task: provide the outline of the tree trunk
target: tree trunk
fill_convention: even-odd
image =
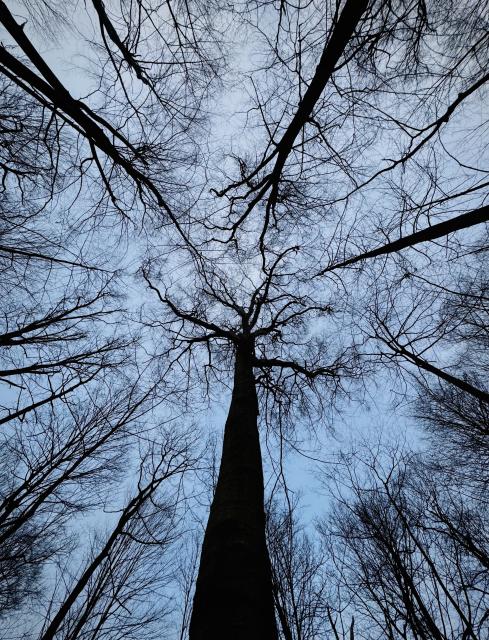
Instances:
[[[277,636],[274,612],[270,563],[265,537],[264,493],[262,463],[257,422],[258,408],[253,369],[253,344],[244,340],[237,348],[232,399],[225,427],[222,455],[218,481],[204,537],[189,632],[190,640],[275,640]]]

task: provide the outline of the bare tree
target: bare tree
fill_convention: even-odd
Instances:
[[[191,125],[203,122],[201,106],[210,80],[215,76],[221,54],[216,43],[217,32],[209,19],[209,12],[198,2],[178,8],[166,3],[141,1],[129,8],[123,3],[113,3],[110,9],[103,1],[86,4],[87,17],[99,26],[99,31],[91,41],[87,38],[98,77],[88,97],[74,97],[43,56],[34,40],[32,27],[41,25],[51,36],[48,16],[61,13],[56,3],[45,2],[43,11],[36,12],[30,2],[26,7],[27,21],[21,22],[3,1],[0,7],[0,22],[15,45],[0,47],[1,73],[48,115],[46,124],[57,145],[62,147],[70,182],[88,183],[98,209],[103,212],[112,206],[124,220],[128,218],[128,211],[142,205],[142,210],[155,212],[158,220],[172,223],[182,238],[186,238],[185,229],[169,198],[182,186],[176,170],[194,165],[196,158],[196,145],[190,134]],[[67,145],[64,129],[68,129],[74,152],[71,159],[65,152]],[[5,175],[25,176],[7,162],[4,166]],[[58,180],[58,166],[53,162],[52,181]],[[65,28],[72,28],[65,12]],[[139,87],[134,89],[132,74]],[[155,47],[160,50],[155,59]],[[96,187],[101,179],[102,189]]]
[[[180,436],[174,437],[169,435],[160,443],[153,443],[143,455],[135,494],[122,509],[114,527],[104,542],[97,540],[81,573],[68,588],[58,608],[49,615],[40,636],[44,640],[59,637],[66,638],[97,637],[101,634],[114,638],[125,637],[127,633],[135,634],[140,627],[144,637],[152,637],[149,627],[160,618],[161,613],[151,599],[154,593],[158,594],[158,584],[168,579],[168,572],[157,579],[147,573],[149,561],[160,565],[166,548],[176,536],[175,528],[178,504],[178,493],[158,494],[161,486],[166,485],[171,478],[181,476],[192,464],[188,440]],[[145,597],[151,601],[145,604]]]
[[[97,292],[91,292],[89,287],[81,287],[50,302],[50,290],[32,292],[31,296],[25,297],[20,293],[4,306],[2,334],[0,338],[1,360],[0,383],[13,391],[9,405],[3,407],[4,412],[0,419],[2,424],[18,419],[23,419],[28,413],[67,395],[70,390],[82,386],[98,375],[116,368],[128,362],[128,348],[135,343],[130,336],[125,339],[115,336],[111,325],[115,324],[119,309],[113,305],[114,296],[110,291],[109,284],[103,284]],[[55,286],[54,278],[48,285]]]
[[[336,573],[336,580],[348,608],[354,612],[360,637],[375,637],[379,632],[390,638],[479,638],[487,627],[487,574],[484,557],[474,540],[471,551],[468,542],[461,544],[464,535],[471,540],[460,519],[452,520],[455,504],[462,508],[464,495],[452,486],[445,488],[441,476],[435,477],[419,455],[397,451],[385,452],[364,450],[344,459],[343,491],[329,521],[320,527]],[[478,520],[478,544],[487,532],[486,517]],[[466,517],[477,506],[466,504],[463,508]],[[451,501],[452,509],[449,516],[446,507]]]
[[[297,516],[298,504],[289,500],[285,509],[280,509],[276,501],[267,505],[267,539],[271,558],[274,599],[281,637],[285,640],[310,640],[322,637],[325,632],[325,616],[326,590],[325,559],[310,536],[301,525]]]
[[[115,388],[115,379],[111,379],[112,391],[104,392],[101,388],[83,401],[72,399],[64,405],[64,410],[45,409],[37,413],[36,418],[24,422],[3,435],[0,461],[2,483],[0,497],[0,529],[1,569],[11,600],[20,606],[23,588],[35,592],[46,561],[70,549],[70,525],[74,516],[101,507],[105,501],[108,488],[115,485],[123,475],[125,455],[135,444],[134,433],[154,404],[154,390],[143,392],[134,382],[130,388],[127,380],[122,388]],[[23,586],[24,576],[30,576],[29,583]],[[10,571],[12,578],[6,579]]]
[[[191,617],[191,578],[185,577],[182,634],[191,638],[277,638],[274,601],[285,637],[312,637],[317,632],[308,609],[316,594],[296,595],[308,577],[295,565],[297,554],[313,573],[317,570],[308,541],[296,532],[291,512],[276,526],[287,533],[288,547],[277,541],[272,566],[266,544],[263,471],[259,426],[265,431],[278,484],[286,485],[283,458],[298,425],[313,432],[350,379],[375,370],[387,379],[387,369],[428,389],[418,415],[442,436],[454,464],[458,444],[465,443],[472,454],[465,468],[473,481],[476,451],[484,452],[487,403],[487,329],[485,283],[477,291],[469,284],[487,248],[487,152],[480,133],[488,126],[483,103],[488,84],[487,1],[373,0],[206,2],[199,0],[89,0],[74,11],[56,0],[28,0],[16,3],[0,2],[1,189],[0,232],[0,284],[4,309],[0,334],[0,382],[5,390],[0,421],[5,431],[3,518],[6,584],[18,583],[18,599],[1,596],[9,610],[31,594],[43,563],[56,552],[55,532],[90,507],[100,507],[100,496],[121,468],[119,457],[134,436],[131,426],[171,388],[170,401],[190,411],[198,393],[208,400],[231,390],[219,472],[203,544]],[[368,624],[389,638],[475,638],[485,625],[485,550],[457,496],[434,486],[429,497],[406,470],[383,477],[375,459],[366,488],[353,473],[349,490],[326,533],[338,567],[337,594],[346,592],[361,614],[331,597],[322,605],[321,624],[337,638],[369,633]],[[96,541],[82,574],[75,578],[46,620],[44,637],[93,637],[131,633],[125,607],[138,588],[152,590],[136,567],[140,537],[149,561],[152,556],[144,528],[150,520],[139,507],[104,542]],[[226,117],[228,89],[237,85],[251,99],[245,104],[247,137],[232,131],[230,148],[221,150],[219,115]],[[74,88],[44,47],[66,36],[83,43],[79,87]],[[128,284],[142,253],[147,258],[140,273],[159,304],[153,314],[126,312],[142,301]],[[147,370],[149,360],[158,369],[151,393],[135,392],[126,369]],[[230,31],[243,33],[251,55],[222,46]],[[432,464],[438,482],[445,482],[448,465]],[[136,316],[143,335],[136,340],[132,322]],[[420,506],[429,498],[432,509],[426,516]],[[119,378],[126,392],[108,388]],[[13,561],[24,554],[27,561],[17,570]],[[141,618],[153,634],[149,610]],[[404,467],[424,468],[413,458]]]
[[[446,272],[441,280],[437,275],[403,268],[401,272],[384,279],[380,277],[374,290],[373,301],[367,302],[370,306],[367,327],[363,329],[367,337],[365,350],[384,364],[394,364],[398,371],[404,370],[413,375],[428,397],[432,397],[433,403],[443,402],[442,397],[446,396],[446,409],[448,422],[457,402],[461,406],[466,403],[469,414],[479,413],[479,419],[484,421],[484,413],[489,400],[485,379],[488,366],[485,353],[487,341],[487,305],[485,269],[480,256],[476,254],[467,256],[457,267],[453,275]],[[465,269],[471,273],[470,279],[464,274]]]
[[[196,375],[202,378],[209,393],[220,371],[233,376],[232,397],[225,428],[219,475],[204,538],[190,626],[190,639],[209,636],[226,637],[232,628],[235,637],[269,638],[276,634],[273,606],[273,595],[265,533],[262,461],[258,428],[258,402],[257,387],[264,392],[263,411],[267,414],[267,404],[290,406],[298,399],[319,398],[329,388],[334,393],[343,386],[343,381],[358,371],[355,356],[346,349],[333,353],[320,338],[306,347],[304,337],[306,318],[329,312],[329,304],[304,293],[291,293],[288,284],[294,267],[289,257],[296,249],[290,249],[270,257],[270,263],[253,278],[247,275],[246,266],[234,274],[227,274],[211,266],[198,266],[194,288],[190,290],[188,280],[182,293],[188,301],[178,300],[156,282],[149,265],[142,270],[143,277],[162,305],[147,321],[151,327],[165,331],[170,341],[167,348],[159,351],[166,369],[183,372],[189,386]],[[277,421],[280,415],[277,410],[273,412]]]

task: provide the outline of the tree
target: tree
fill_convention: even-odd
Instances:
[[[7,34],[1,46],[2,137],[1,154],[2,184],[0,226],[1,289],[4,309],[1,343],[1,379],[9,391],[2,395],[4,435],[2,439],[2,608],[20,610],[31,597],[40,594],[47,561],[63,563],[77,518],[107,504],[109,488],[123,479],[124,453],[151,435],[143,420],[166,400],[165,384],[149,377],[127,314],[127,298],[120,293],[121,255],[132,208],[135,225],[151,210],[158,225],[172,219],[181,237],[186,235],[167,202],[171,191],[181,190],[178,169],[194,164],[197,146],[192,138],[192,123],[203,123],[201,104],[211,77],[215,77],[220,54],[209,39],[207,47],[201,33],[210,34],[209,5],[199,8],[197,3],[167,15],[158,5],[142,2],[128,12],[122,2],[118,12],[94,1],[91,14],[99,17],[100,32],[89,45],[100,80],[88,97],[73,96],[37,48],[43,49],[42,36],[52,41],[60,32],[52,27],[55,20],[62,30],[78,26],[68,9],[54,3],[0,6],[0,20]],[[138,601],[131,589],[141,588],[141,598],[157,586],[142,576],[139,555],[158,563],[165,544],[142,547],[147,531],[140,531],[141,546],[119,537],[113,552],[120,566],[107,568],[107,555],[94,571],[76,601],[87,594],[86,609],[80,604],[79,617],[69,634],[116,632],[121,592]],[[146,93],[138,95],[126,70],[127,61]],[[147,621],[156,626],[150,610],[141,606],[140,630]],[[166,42],[157,61],[154,55],[155,39]],[[123,92],[126,100],[115,115],[114,106]],[[118,575],[119,587],[110,595],[111,581]],[[126,28],[127,36],[118,37],[118,30]],[[101,617],[93,628],[95,612]]]
[[[54,130],[55,142],[63,145],[64,127],[75,135],[73,163],[69,169],[71,177],[94,186],[92,166],[102,183],[103,189],[94,189],[94,195],[101,197],[95,207],[105,211],[108,202],[124,219],[137,198],[145,211],[153,211],[165,223],[170,220],[182,238],[186,237],[178,215],[174,213],[167,194],[180,185],[175,178],[175,166],[190,167],[195,160],[194,146],[188,134],[190,127],[199,116],[199,109],[209,75],[215,75],[218,58],[210,40],[207,52],[206,39],[197,36],[209,31],[214,32],[207,18],[208,12],[196,2],[192,11],[188,7],[176,12],[161,10],[161,3],[152,4],[141,1],[127,11],[123,3],[110,17],[103,2],[93,2],[89,13],[96,18],[100,30],[99,37],[90,43],[97,55],[95,62],[100,77],[94,90],[102,102],[93,107],[89,100],[74,98],[41,54],[20,23],[3,1],[0,6],[0,21],[21,54],[13,55],[5,45],[0,48],[0,63],[2,72],[10,82],[28,95],[32,101],[50,114],[47,124],[50,132]],[[59,16],[58,6],[47,2],[40,22],[29,3],[26,8],[32,22],[45,26],[50,16]],[[131,73],[139,79],[142,93],[131,89]],[[155,39],[164,45],[160,50],[160,58],[155,60],[153,50]],[[53,165],[52,180],[58,180],[58,167]],[[4,167],[5,174],[16,173],[7,163]],[[126,30],[127,35],[120,38],[116,26]],[[113,106],[118,103],[120,95],[124,96],[115,112]],[[152,71],[141,71],[150,64]],[[195,95],[194,86],[201,90]]]
[[[357,632],[373,638],[379,632],[390,638],[478,638],[487,628],[487,578],[484,553],[478,546],[487,534],[487,518],[476,514],[477,505],[464,503],[463,490],[444,484],[442,475],[433,479],[433,472],[418,455],[398,450],[389,452],[363,450],[344,460],[347,481],[342,483],[345,489],[327,524],[321,525],[321,530],[336,572],[336,581],[348,606],[355,614]],[[458,510],[469,521],[473,515],[476,519],[478,532],[470,549],[470,538],[461,518],[451,519]],[[376,630],[371,637],[369,629]]]
[[[106,490],[120,479],[123,472],[125,455],[135,446],[133,432],[153,407],[152,391],[144,392],[135,384],[117,389],[112,378],[112,390],[105,393],[101,389],[83,402],[72,399],[64,405],[64,412],[51,408],[38,411],[35,419],[24,420],[15,430],[3,434],[0,461],[1,476],[0,507],[0,529],[1,569],[9,595],[7,601],[12,601],[16,609],[40,586],[43,568],[47,561],[63,556],[71,547],[69,525],[73,517],[102,506],[106,499]]]
[[[193,463],[189,457],[189,443],[180,437],[172,438],[169,434],[162,443],[152,443],[148,451],[143,454],[140,467],[136,493],[124,506],[110,535],[96,548],[92,549],[86,565],[67,591],[57,610],[50,615],[40,636],[44,640],[49,640],[55,637],[71,638],[96,637],[102,632],[110,637],[124,637],[127,626],[133,634],[140,626],[146,637],[151,637],[148,628],[158,616],[158,612],[151,606],[140,606],[156,587],[155,581],[144,577],[144,569],[150,561],[161,563],[161,554],[175,537],[176,511],[178,498],[173,494],[158,497],[158,490],[173,477],[181,475]]]
[[[225,374],[230,369],[233,376],[232,395],[225,428],[219,475],[203,543],[190,627],[190,638],[225,637],[232,631],[235,638],[276,636],[269,559],[266,547],[263,478],[258,426],[258,386],[264,393],[263,407],[274,405],[272,413],[278,417],[278,406],[282,404],[284,413],[296,398],[319,396],[330,385],[333,392],[342,387],[343,379],[356,373],[355,357],[346,350],[329,355],[324,342],[319,338],[305,351],[302,345],[306,319],[329,311],[329,305],[299,291],[292,295],[287,286],[292,267],[288,256],[295,251],[291,249],[270,258],[270,263],[253,279],[247,275],[247,265],[233,274],[234,278],[211,265],[199,264],[194,289],[189,291],[188,280],[183,293],[189,300],[176,301],[169,291],[159,288],[151,274],[151,264],[143,269],[142,276],[161,304],[147,321],[149,326],[166,331],[170,340],[166,349],[159,351],[165,366],[174,371],[182,370],[189,381],[200,374],[210,389],[223,367]],[[198,353],[203,348],[208,355],[201,363]]]
[[[453,415],[454,405],[450,410],[449,405],[454,403],[457,395],[460,403],[466,403],[469,413],[479,412],[482,421],[489,398],[484,380],[487,364],[484,352],[487,340],[486,322],[487,316],[487,302],[484,269],[479,259],[470,253],[453,275],[445,273],[442,284],[436,274],[405,271],[401,275],[378,284],[369,311],[368,340],[374,339],[380,347],[378,354],[382,362],[389,362],[412,373],[426,393],[436,404],[436,396],[446,395],[447,412]],[[469,282],[463,272],[464,268],[472,274],[473,281]],[[469,409],[472,398],[473,406]]]
[[[301,525],[297,516],[298,504],[289,500],[285,509],[280,509],[276,500],[267,504],[267,539],[270,552],[275,606],[280,628],[280,636],[286,640],[310,640],[321,637],[325,632],[327,578],[324,572],[326,563],[325,558],[315,545],[311,537]]]

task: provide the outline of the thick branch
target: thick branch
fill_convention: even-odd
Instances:
[[[277,358],[254,358],[254,366],[259,367],[270,367],[268,368],[276,367],[284,369],[290,369],[296,373],[304,376],[309,379],[314,379],[320,376],[325,376],[338,378],[339,374],[338,371],[330,368],[322,367],[311,369],[306,366],[293,361],[284,360]]]
[[[296,138],[310,119],[315,107],[332,76],[339,60],[343,54],[368,6],[368,0],[346,0],[345,5],[329,39],[327,40],[313,77],[298,105],[295,114],[273,152],[266,157],[253,171],[242,180],[234,183],[217,194],[222,197],[231,189],[245,184],[249,185],[251,180],[275,158],[274,168],[249,191],[257,193],[237,222],[233,226],[233,232],[242,223],[271,187],[264,226],[260,242],[263,251],[263,237],[266,231],[271,207],[273,210],[278,194],[278,186],[285,163],[293,149]]]
[[[470,394],[479,400],[485,403],[489,403],[489,393],[476,387],[464,380],[452,375],[441,369],[433,365],[423,358],[408,350],[403,346],[388,340],[383,340],[393,352],[406,358],[420,368],[433,374],[457,387],[463,391]]]
[[[147,84],[148,82],[142,68],[128,48],[120,38],[105,9],[104,2],[101,0],[92,0],[92,3],[98,15],[101,28],[101,30],[106,32],[110,39],[116,46],[118,48],[129,67],[134,70],[138,79]]]
[[[73,122],[77,131],[81,132],[90,144],[95,146],[126,172],[138,185],[143,186],[155,197],[157,203],[167,214],[186,243],[190,244],[178,221],[157,187],[151,179],[135,167],[134,160],[123,156],[104,131],[107,130],[137,157],[139,156],[138,150],[114,127],[79,100],[75,100],[53,72],[24,33],[23,27],[17,23],[5,3],[0,0],[0,21],[45,79],[44,80],[8,52],[6,48],[0,45],[0,62],[16,78],[21,79],[20,86],[25,82],[36,91],[33,94],[45,107],[44,95],[52,105],[52,112],[60,111],[66,114]]]
[[[20,256],[28,260],[35,259],[50,262],[54,264],[59,264],[79,267],[91,271],[98,271],[108,273],[108,271],[97,267],[74,261],[58,258],[44,254],[28,249],[23,249],[1,245],[0,246],[0,252],[13,256]]]
[[[146,272],[143,269],[142,274],[144,279],[147,283],[149,288],[156,293],[160,301],[171,309],[170,310],[180,319],[183,320],[212,332],[217,336],[230,339],[234,342],[236,339],[236,335],[231,331],[224,329],[213,323],[199,318],[191,313],[180,309],[169,299],[162,295],[160,291],[150,280]]]
[[[317,274],[319,276],[331,271],[351,265],[363,260],[385,254],[397,252],[405,248],[414,246],[420,243],[434,240],[460,230],[466,228],[489,221],[489,206],[485,206],[434,225],[394,241],[378,248],[353,257],[324,269]]]
[[[336,25],[330,37],[325,46],[314,75],[302,99],[292,120],[277,147],[278,154],[274,168],[271,175],[270,182],[275,183],[279,178],[288,156],[292,150],[295,140],[309,119],[314,109],[333,73],[340,58],[343,54],[358,24],[368,5],[368,0],[347,0]]]

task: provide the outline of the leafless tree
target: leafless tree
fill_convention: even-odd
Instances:
[[[192,290],[189,280],[173,294],[157,281],[157,263],[149,264],[142,270],[142,276],[160,304],[146,322],[151,328],[167,333],[167,347],[158,349],[165,368],[161,375],[168,375],[168,371],[182,372],[189,388],[196,375],[203,380],[209,393],[226,374],[234,377],[230,407],[226,423],[219,475],[204,539],[190,626],[190,638],[204,638],[211,633],[219,637],[227,636],[231,628],[236,637],[270,637],[276,635],[269,561],[266,546],[262,464],[258,427],[259,395],[263,395],[263,414],[269,415],[268,403],[274,405],[273,413],[280,426],[279,405],[283,406],[284,415],[297,398],[305,405],[317,396],[320,409],[322,393],[336,393],[348,378],[357,373],[358,366],[354,354],[345,349],[333,353],[321,336],[305,345],[306,319],[330,312],[329,304],[297,290],[293,294],[289,286],[293,267],[290,258],[296,250],[291,248],[269,258],[270,262],[253,277],[249,275],[250,265],[227,274],[210,263],[204,266],[199,262]]]
[[[105,501],[108,488],[115,485],[123,473],[125,456],[135,444],[134,434],[154,404],[154,391],[142,392],[134,382],[130,388],[127,380],[117,389],[115,377],[110,382],[113,388],[106,391],[101,387],[83,401],[72,399],[63,405],[64,409],[46,408],[3,435],[0,460],[1,473],[0,528],[1,569],[4,576],[12,573],[12,578],[2,582],[2,589],[7,585],[11,600],[20,605],[24,575],[31,577],[25,589],[33,591],[37,588],[45,562],[70,548],[70,525],[74,516],[101,507]]]
[[[263,221],[262,240],[269,225],[282,230],[290,220],[313,220],[318,244],[322,241],[328,264],[322,272],[441,237],[488,219],[482,196],[481,205],[431,228],[431,217],[448,214],[449,204],[484,189],[476,163],[464,162],[459,153],[446,147],[443,135],[467,104],[478,99],[488,80],[484,49],[487,34],[482,26],[485,7],[466,4],[463,9],[450,3],[418,2],[308,3],[304,5],[256,1],[248,4],[241,14],[260,33],[265,62],[255,68],[251,90],[255,96],[249,119],[264,132],[265,144],[254,154],[234,156],[240,175],[225,176],[224,186],[215,193],[228,199],[231,207],[224,226],[233,232],[263,203],[257,217]],[[427,164],[435,153],[446,158],[467,175],[468,187],[440,190],[437,177]],[[371,252],[365,239],[373,237],[374,247],[392,239],[395,231],[411,225],[414,236]],[[379,209],[365,191],[373,189],[382,199]],[[345,262],[354,245],[359,256]],[[405,174],[417,177],[416,192]],[[420,231],[420,217],[427,215],[426,229]],[[399,148],[385,159],[384,148]],[[371,207],[369,216],[360,216],[364,207]]]
[[[366,350],[376,353],[382,363],[395,364],[399,371],[403,369],[415,377],[425,393],[441,406],[443,395],[446,399],[447,421],[458,403],[460,408],[465,403],[469,414],[479,414],[477,419],[484,421],[484,416],[489,400],[485,379],[487,371],[486,345],[487,341],[487,305],[485,268],[482,257],[476,253],[475,257],[470,255],[457,266],[453,275],[446,271],[442,277],[416,270],[410,271],[405,268],[388,278],[379,278],[369,309],[369,321],[365,331],[368,336]],[[464,273],[471,273],[469,279]]]
[[[316,546],[312,538],[301,525],[297,516],[298,503],[289,501],[284,509],[280,509],[276,501],[267,505],[267,538],[271,560],[275,607],[279,625],[280,636],[286,640],[311,640],[322,637],[326,632],[325,620],[326,616],[326,561],[320,550]]]
[[[198,393],[208,400],[232,391],[219,473],[204,538],[191,617],[191,572],[184,578],[183,637],[277,638],[274,603],[284,637],[311,637],[318,632],[307,608],[324,593],[295,597],[307,578],[295,561],[316,572],[311,545],[294,527],[292,512],[280,517],[276,529],[287,533],[288,547],[276,538],[272,566],[267,548],[259,422],[278,483],[287,491],[283,457],[298,428],[316,430],[337,397],[349,390],[348,381],[374,370],[384,382],[390,370],[423,391],[417,414],[447,446],[447,465],[431,463],[436,483],[416,484],[411,469],[426,469],[413,456],[383,477],[378,459],[367,470],[369,485],[350,475],[350,489],[324,533],[336,555],[337,595],[345,592],[361,613],[329,596],[321,606],[321,623],[336,639],[365,633],[369,624],[389,638],[475,638],[485,625],[484,546],[458,496],[444,486],[450,465],[475,493],[475,457],[485,455],[487,416],[487,295],[482,263],[487,247],[487,150],[481,133],[488,125],[483,106],[488,80],[487,1],[387,0],[253,0],[245,3],[193,0],[89,0],[75,9],[56,0],[0,1],[0,96],[3,102],[0,117],[0,283],[3,306],[0,339],[4,478],[5,584],[18,584],[17,596],[0,595],[8,611],[33,594],[44,562],[62,548],[64,524],[103,501],[100,496],[118,475],[122,453],[135,435],[131,427],[171,388],[171,402],[189,412]],[[43,632],[45,638],[132,634],[125,604],[153,589],[137,563],[140,547],[149,563],[155,556],[146,534],[151,519],[141,506],[104,541],[95,540],[84,569],[49,612]],[[246,102],[246,136],[232,134],[231,147],[222,151],[217,112],[224,114],[228,88],[239,85]],[[43,46],[74,36],[83,44],[79,87],[74,88]],[[142,253],[146,259],[139,273],[157,304],[153,312],[126,309],[142,293],[127,286]],[[157,368],[150,392],[136,392],[131,376],[150,369]],[[223,46],[230,29],[244,34],[250,55]],[[143,608],[137,633],[153,634],[152,611]],[[464,471],[454,463],[461,443],[471,452]],[[163,508],[152,524],[167,527]],[[16,568],[13,560],[24,554],[26,561]]]
[[[189,439],[181,436],[171,436],[168,432],[159,443],[151,443],[147,451],[143,452],[136,491],[121,510],[112,530],[105,540],[96,539],[82,571],[68,586],[57,608],[53,605],[40,635],[43,640],[54,638],[96,638],[102,635],[112,638],[135,637],[152,637],[162,632],[158,625],[166,608],[153,601],[164,595],[159,591],[172,574],[167,565],[172,563],[165,555],[167,548],[178,536],[177,521],[179,509],[179,494],[173,490],[162,491],[172,478],[179,478],[192,464]],[[159,570],[157,577],[152,573],[156,566]]]
[[[18,289],[15,296],[5,301],[2,317],[2,334],[0,338],[1,361],[0,384],[10,389],[0,420],[2,424],[23,418],[28,414],[67,396],[73,390],[85,385],[99,375],[128,363],[129,347],[135,343],[130,335],[124,339],[115,335],[114,327],[119,310],[114,304],[114,295],[110,290],[110,284],[102,282],[98,290],[92,291],[92,281],[63,294],[62,284],[60,298],[52,296],[55,283],[55,278],[48,280],[47,287],[42,283],[40,289],[32,291],[24,296]]]
[[[51,193],[46,194],[48,202],[52,198],[55,184],[63,178],[71,185],[75,182],[88,186],[96,210],[106,214],[111,207],[124,219],[129,219],[129,211],[153,212],[160,224],[171,222],[185,240],[186,236],[180,211],[175,212],[172,195],[180,190],[185,181],[179,169],[191,167],[196,163],[196,146],[191,133],[192,126],[202,123],[202,102],[205,98],[210,80],[215,76],[222,56],[217,43],[217,32],[210,19],[212,8],[199,2],[186,3],[178,7],[169,3],[140,1],[128,7],[125,3],[94,1],[85,6],[87,18],[99,27],[92,38],[85,36],[97,79],[85,96],[73,96],[42,54],[35,39],[35,28],[41,26],[48,37],[54,35],[49,19],[64,13],[64,29],[74,29],[71,16],[55,2],[46,2],[41,10],[33,3],[26,3],[21,20],[3,1],[0,7],[0,21],[13,45],[2,45],[0,52],[2,73],[14,94],[27,101],[32,112],[39,113],[54,144],[47,143],[47,157],[51,159]],[[29,179],[29,172],[17,167],[16,160],[3,164],[4,178]],[[53,148],[65,165],[64,171],[60,171]],[[8,128],[9,135],[16,125],[14,121]]]
[[[336,573],[337,584],[357,623],[356,635],[368,638],[382,636],[392,638],[479,638],[487,628],[487,571],[483,540],[487,534],[487,517],[477,512],[477,505],[467,503],[462,491],[452,485],[445,487],[440,476],[435,477],[419,454],[398,451],[357,451],[350,460],[344,456],[345,473],[342,493],[329,521],[320,527]],[[470,521],[470,512],[477,518],[477,533],[464,527],[463,517]],[[458,510],[459,519],[452,519]]]

